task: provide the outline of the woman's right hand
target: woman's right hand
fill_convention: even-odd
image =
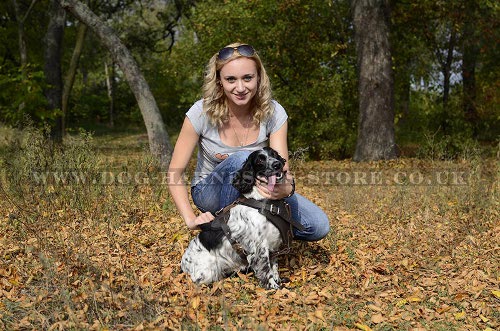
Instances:
[[[195,217],[192,221],[187,224],[189,229],[194,230],[198,230],[199,228],[198,226],[201,224],[207,223],[211,221],[215,218],[213,214],[209,212],[205,212]]]

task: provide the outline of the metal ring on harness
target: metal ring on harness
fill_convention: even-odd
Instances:
[[[280,208],[277,206],[273,204],[271,204],[269,208],[269,212],[273,215],[279,215],[280,211]]]

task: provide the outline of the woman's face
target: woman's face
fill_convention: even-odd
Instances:
[[[230,107],[236,108],[249,106],[252,99],[257,92],[258,86],[258,76],[256,63],[250,58],[244,57],[240,57],[229,62],[222,67],[220,71],[220,78],[224,92],[228,100]]]

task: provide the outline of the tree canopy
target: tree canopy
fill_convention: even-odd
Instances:
[[[200,97],[203,71],[210,56],[229,43],[237,41],[252,44],[260,54],[271,78],[275,98],[284,106],[290,117],[290,146],[292,153],[305,153],[312,159],[352,157],[356,145],[358,121],[358,82],[352,11],[349,1],[294,0],[290,1],[213,1],[176,0],[172,1],[144,0],[139,1],[117,0],[108,1],[88,0],[90,9],[112,27],[136,60],[151,88],[168,130],[178,131],[186,110]],[[499,4],[490,0],[470,0],[436,1],[389,1],[390,15],[389,33],[394,74],[394,102],[396,142],[400,147],[416,144],[423,148],[428,137],[438,137],[447,157],[459,154],[464,144],[498,140],[499,125],[498,106],[498,24]],[[49,24],[50,0],[10,0],[0,5],[0,123],[17,126],[28,115],[36,123],[53,125],[62,110],[51,106],[43,93],[48,87],[44,71],[44,38]],[[105,130],[110,123],[124,127],[140,127],[144,125],[137,105],[121,70],[112,71],[104,69],[117,66],[94,33],[88,32],[85,38],[67,108],[66,125],[69,131],[82,127],[91,130]],[[66,15],[61,62],[63,76],[68,71],[78,34],[78,21],[71,15]],[[109,94],[110,79],[114,84],[113,94]]]

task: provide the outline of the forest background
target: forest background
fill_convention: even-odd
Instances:
[[[290,145],[292,151],[307,149],[306,155],[311,159],[352,158],[356,143],[358,119],[358,94],[352,13],[349,1],[284,1],[230,1],[89,1],[89,7],[111,26],[135,58],[151,88],[168,131],[176,133],[190,105],[201,96],[202,75],[208,59],[223,46],[235,40],[252,44],[262,57],[272,81],[275,98],[284,105],[290,117]],[[444,157],[454,157],[472,145],[497,144],[499,130],[498,97],[498,4],[494,1],[393,1],[390,5],[390,36],[394,82],[394,121],[397,144],[403,154],[426,153],[429,141],[437,142]],[[59,107],[50,106],[46,76],[54,69],[48,68],[46,38],[50,7],[48,1],[15,1],[3,2],[1,22],[0,119],[3,124],[18,125],[28,115],[34,122],[54,124],[55,120],[64,114],[64,128],[70,132],[83,128],[95,132],[106,132],[111,127],[140,129],[142,120],[138,107],[123,74],[98,38],[69,14],[65,18],[63,44],[60,56],[61,68],[59,74],[64,79],[66,103]]]
[[[67,9],[79,2],[72,0],[9,0],[0,2],[0,330],[142,330],[146,329],[233,330],[475,330],[490,331],[500,328],[499,123],[499,3],[491,0],[353,1],[278,1],[82,0],[101,21],[87,27],[57,5],[64,3]],[[145,77],[168,133],[168,144],[174,143],[186,111],[201,95],[202,77],[207,60],[223,46],[238,40],[255,46],[270,76],[275,98],[285,107],[290,119],[289,147],[298,191],[319,205],[330,218],[331,231],[325,239],[314,243],[295,242],[289,255],[279,257],[280,274],[290,280],[278,291],[264,291],[250,274],[238,274],[209,286],[196,286],[178,269],[181,254],[196,232],[189,231],[175,209],[164,180],[165,170],[150,151],[146,120],[123,63],[125,48],[103,46],[103,40],[114,33],[131,54]],[[385,14],[390,42],[392,117],[398,158],[368,162],[352,162],[357,148],[361,96],[353,4],[367,4]],[[104,24],[114,29],[95,33]]]

